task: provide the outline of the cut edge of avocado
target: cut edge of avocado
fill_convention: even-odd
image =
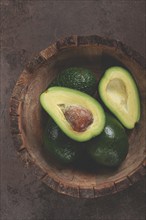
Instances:
[[[121,122],[126,128],[130,129],[134,128],[135,124],[139,121],[140,117],[140,101],[138,89],[135,81],[131,74],[125,69],[121,67],[117,66],[116,67],[112,67],[108,68],[101,79],[99,83],[99,93],[102,100],[107,107]]]
[[[49,114],[64,133],[70,138],[79,142],[83,142],[89,140],[94,137],[101,133],[104,128],[105,122],[105,116],[104,111],[100,104],[99,104],[97,100],[96,100],[90,96],[82,92],[76,90],[63,87],[52,87],[50,88],[40,95],[40,100],[41,104],[45,111]],[[90,111],[91,112],[93,116],[93,120],[92,124],[89,125],[86,130],[82,132],[78,132],[74,130],[70,124],[66,119],[62,110],[60,106],[63,104],[70,105],[70,106],[74,105],[78,105],[83,107]]]

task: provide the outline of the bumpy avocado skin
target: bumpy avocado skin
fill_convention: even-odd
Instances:
[[[59,75],[52,83],[50,86],[58,86],[70,88],[75,89],[88,94],[91,95],[95,94],[96,90],[97,84],[96,78],[93,72],[92,71],[85,68],[79,67],[71,67],[62,71]]]
[[[106,124],[104,129],[102,133],[98,136],[90,141],[88,148],[88,151],[93,160],[97,162],[99,164],[109,167],[115,167],[121,164],[121,162],[125,159],[128,152],[128,148],[129,144],[128,143],[128,137],[123,126],[121,125],[119,121],[109,114],[106,113]]]
[[[60,162],[65,164],[69,164],[73,162],[78,158],[79,154],[79,143],[67,137],[60,129],[53,120],[49,118],[44,134],[44,146],[46,150],[52,157]]]

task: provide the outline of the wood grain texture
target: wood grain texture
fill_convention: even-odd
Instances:
[[[50,46],[29,62],[25,69],[18,80],[12,94],[10,104],[11,131],[16,148],[24,161],[28,164],[31,164],[37,168],[35,172],[41,180],[54,190],[71,196],[83,198],[93,198],[115,193],[125,189],[142,178],[145,174],[145,129],[146,119],[145,115],[146,105],[146,89],[145,66],[143,59],[140,55],[122,43],[118,41],[97,36],[71,36],[58,41]],[[129,70],[133,75],[139,88],[142,105],[141,119],[139,123],[129,134],[129,142],[130,146],[128,155],[126,159],[118,169],[113,171],[107,169],[94,172],[87,172],[83,170],[73,168],[66,168],[56,163],[50,159],[46,159],[42,149],[43,144],[42,137],[45,121],[43,118],[43,113],[39,101],[39,96],[59,73],[65,68],[71,66],[79,66],[88,67],[94,71],[98,80],[102,75],[106,68],[112,65],[121,65],[129,69]]]

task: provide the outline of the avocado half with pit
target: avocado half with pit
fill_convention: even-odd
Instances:
[[[41,94],[40,99],[41,104],[44,109],[52,118],[64,133],[69,137],[77,141],[82,142],[86,141],[96,136],[101,133],[104,128],[105,122],[105,116],[104,111],[100,104],[99,104],[97,100],[96,100],[90,96],[82,92],[72,89],[61,87],[52,87],[47,90]]]
[[[131,74],[125,69],[121,67],[109,67],[111,68],[107,69],[105,73],[99,83],[99,93],[101,98],[104,103],[109,109],[121,122],[126,128],[130,129],[134,128],[136,122],[138,122],[140,118],[140,102],[138,90],[135,82]]]

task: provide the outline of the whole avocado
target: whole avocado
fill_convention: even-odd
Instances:
[[[125,131],[124,127],[121,125],[119,121],[109,114],[106,113],[106,122],[105,127],[102,133],[98,136],[90,141],[87,150],[93,160],[99,164],[109,167],[115,167],[121,164],[121,162],[125,159],[128,152],[128,146],[129,146],[128,142],[128,138]]]
[[[78,146],[79,144],[66,136],[60,129],[57,125],[53,120],[49,118],[44,134],[44,146],[47,152],[55,159],[62,163],[67,164],[71,163],[77,159],[79,154],[79,150]]]
[[[97,82],[94,73],[90,70],[86,68],[78,67],[71,67],[62,71],[58,76],[52,83],[50,86],[58,86],[70,88],[75,89],[88,94],[90,95],[94,95],[96,91]]]

